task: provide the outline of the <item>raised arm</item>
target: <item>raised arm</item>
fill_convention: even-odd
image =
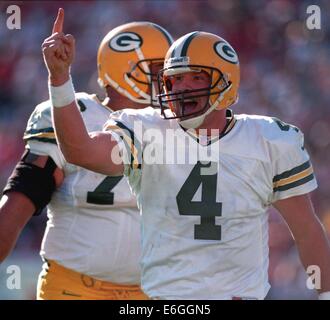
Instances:
[[[278,200],[274,205],[279,211],[288,225],[291,231],[298,249],[301,261],[306,269],[311,265],[315,265],[319,267],[321,271],[321,288],[318,293],[327,292],[327,299],[330,299],[330,246],[323,227],[315,214],[312,203],[308,194],[306,194],[282,200]]]
[[[44,59],[49,75],[49,84],[50,98],[53,108],[53,115],[55,131],[59,146],[65,158],[69,162],[106,175],[121,175],[123,172],[123,165],[120,160],[118,162],[118,149],[116,141],[112,137],[110,133],[99,132],[91,134],[88,133],[75,101],[75,96],[70,74],[70,67],[74,59],[75,51],[75,41],[72,35],[63,33],[64,14],[64,10],[60,8],[50,37],[46,38],[42,45],[42,50]],[[113,155],[117,155],[115,161],[113,161]]]

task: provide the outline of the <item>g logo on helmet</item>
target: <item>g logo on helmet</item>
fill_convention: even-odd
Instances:
[[[227,42],[223,41],[220,41],[214,44],[214,49],[217,54],[222,58],[227,61],[231,63],[236,64],[238,63],[238,56],[233,48]]]
[[[109,47],[115,51],[123,52],[127,52],[136,50],[137,48],[141,47],[142,43],[143,42],[141,36],[137,34],[132,32],[125,32],[119,34],[112,38],[109,42]]]

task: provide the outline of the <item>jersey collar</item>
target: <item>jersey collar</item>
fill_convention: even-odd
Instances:
[[[226,112],[226,116],[227,122],[226,120],[226,125],[220,134],[216,136],[210,137],[201,136],[201,137],[196,134],[195,130],[188,130],[180,126],[182,129],[198,143],[204,146],[208,146],[214,142],[219,140],[229,133],[232,130],[236,123],[236,120],[234,115],[231,109],[227,109]]]

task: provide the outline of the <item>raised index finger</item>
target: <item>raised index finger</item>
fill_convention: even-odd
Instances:
[[[53,26],[52,33],[53,34],[57,32],[59,33],[63,31],[64,15],[64,10],[63,8],[59,8],[57,16]]]

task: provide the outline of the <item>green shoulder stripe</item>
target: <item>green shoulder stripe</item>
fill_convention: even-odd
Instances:
[[[115,120],[115,123],[111,125],[107,125],[105,129],[110,130],[116,132],[120,136],[124,143],[126,147],[126,149],[130,154],[131,159],[130,160],[130,166],[135,169],[137,168],[139,169],[141,168],[142,160],[142,152],[141,145],[139,141],[136,137],[133,131],[119,121]]]
[[[306,161],[306,162],[290,170],[288,170],[280,174],[274,176],[273,181],[274,182],[281,181],[279,180],[284,179],[299,173],[307,169],[311,166],[310,161]]]
[[[27,141],[34,140],[42,142],[51,143],[57,145],[57,142],[55,138],[54,139],[50,138],[34,137],[27,137],[29,138],[25,138],[23,139]]]
[[[54,128],[52,127],[46,127],[48,128],[36,129],[30,129],[26,131],[25,131],[24,135],[32,135],[40,133],[54,133]]]
[[[314,179],[314,174],[312,173],[307,176],[301,179],[285,185],[275,187],[273,190],[273,192],[281,191],[285,191],[290,189],[304,184]]]
[[[48,127],[50,128],[36,129],[31,129],[25,132],[23,138],[23,140],[27,141],[30,140],[35,140],[43,142],[54,143],[52,144],[57,144],[55,135],[54,130],[52,127]]]

